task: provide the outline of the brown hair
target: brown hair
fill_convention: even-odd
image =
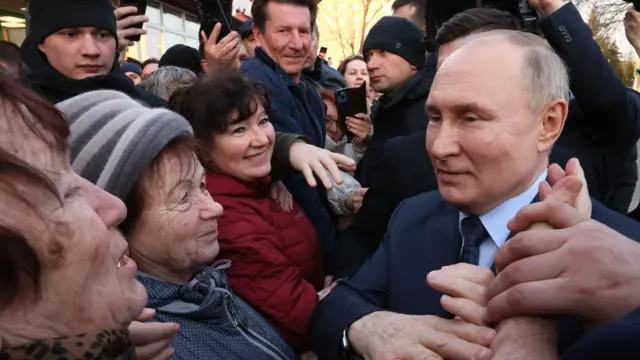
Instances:
[[[345,74],[347,65],[351,62],[357,60],[358,60],[362,61],[366,63],[366,61],[363,56],[356,54],[348,57],[342,60],[337,69],[344,77]]]
[[[265,31],[266,23],[269,18],[269,16],[266,9],[269,2],[273,2],[281,4],[291,4],[309,8],[311,19],[310,27],[312,31],[315,27],[318,7],[316,0],[254,0],[251,9],[252,18],[254,23],[262,33]]]
[[[490,8],[472,8],[459,13],[455,15],[441,26],[436,35],[435,42],[440,46],[477,32],[486,32],[494,30],[522,30],[522,26],[517,18],[507,12]]]
[[[22,121],[30,131],[54,150],[66,151],[69,129],[60,112],[53,106],[32,92],[23,87],[14,79],[4,76],[0,76],[0,101],[4,108],[0,108],[7,122],[10,111],[15,110],[20,117],[11,121]],[[25,237],[15,225],[0,222],[0,290],[0,312],[15,300],[26,282],[28,287],[32,289],[33,295],[37,298],[39,294],[41,267],[38,257],[27,241]],[[0,186],[5,194],[19,194],[14,185],[16,175],[44,187],[62,201],[56,187],[44,173],[27,162],[11,153],[7,149],[0,147]],[[22,196],[16,195],[23,201],[28,204],[29,200]],[[1,136],[10,136],[9,133]]]
[[[181,89],[175,92],[169,102],[170,108],[187,119],[193,128],[195,138],[199,140],[202,146],[199,156],[204,165],[210,169],[211,165],[208,153],[212,147],[213,135],[226,132],[230,124],[248,119],[258,110],[258,106],[262,105],[269,115],[269,101],[266,86],[255,80],[244,77],[237,71],[231,70],[209,72],[206,76],[200,79],[192,87]],[[237,117],[231,120],[231,115],[237,111]]]
[[[130,235],[135,228],[145,205],[146,199],[149,195],[147,190],[145,190],[143,181],[146,177],[151,176],[162,179],[162,162],[165,157],[169,155],[174,155],[178,156],[185,155],[191,155],[192,160],[186,163],[181,161],[180,166],[177,170],[183,178],[191,178],[196,171],[199,151],[197,140],[190,136],[181,136],[174,139],[161,150],[155,157],[147,168],[142,171],[139,179],[137,179],[132,191],[128,194],[124,200],[127,210],[127,215],[124,221],[119,225],[119,229],[126,238]]]

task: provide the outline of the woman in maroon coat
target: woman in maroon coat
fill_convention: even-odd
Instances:
[[[271,180],[269,176],[275,135],[274,129],[269,120],[269,106],[266,87],[237,73],[225,71],[204,79],[190,89],[181,107],[181,113],[191,122],[196,137],[203,142],[203,159],[209,170],[206,181],[208,192],[224,207],[224,213],[218,221],[219,227],[220,257],[230,259],[233,265],[226,272],[232,287],[241,297],[262,313],[283,336],[293,348],[300,352],[308,351],[307,324],[323,292],[325,275],[322,266],[321,250],[313,224],[297,204],[281,204],[270,196]]]

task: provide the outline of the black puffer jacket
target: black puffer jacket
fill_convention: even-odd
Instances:
[[[392,138],[409,135],[419,132],[424,132],[428,124],[428,119],[425,109],[425,105],[435,74],[435,56],[430,56],[427,65],[421,69],[404,83],[399,89],[391,93],[383,95],[373,109],[371,119],[374,131],[366,152],[357,169],[356,177],[363,187],[368,187],[374,172],[384,153],[385,143]]]
[[[122,72],[116,58],[110,74],[97,76],[81,80],[70,79],[52,67],[38,48],[36,43],[27,38],[22,45],[22,60],[28,70],[22,76],[23,84],[33,90],[41,96],[54,104],[58,103],[83,93],[95,90],[113,90],[125,93],[134,99],[142,102],[151,107],[166,107],[166,102],[162,99],[149,92],[136,88],[130,79]]]

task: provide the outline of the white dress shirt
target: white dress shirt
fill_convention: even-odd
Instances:
[[[539,184],[547,178],[547,171],[546,169],[531,186],[523,192],[505,201],[490,211],[479,217],[482,223],[490,236],[482,242],[480,246],[479,261],[479,266],[491,268],[493,264],[494,255],[509,237],[510,231],[507,227],[508,222],[515,216],[520,209],[530,204],[538,193]],[[459,231],[461,231],[461,221],[470,215],[460,212],[459,215]]]

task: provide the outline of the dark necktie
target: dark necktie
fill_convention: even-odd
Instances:
[[[479,265],[480,247],[481,243],[489,237],[489,235],[479,218],[474,216],[468,216],[461,221],[461,231],[463,238],[463,243],[462,252],[460,257],[460,261],[474,265]]]

